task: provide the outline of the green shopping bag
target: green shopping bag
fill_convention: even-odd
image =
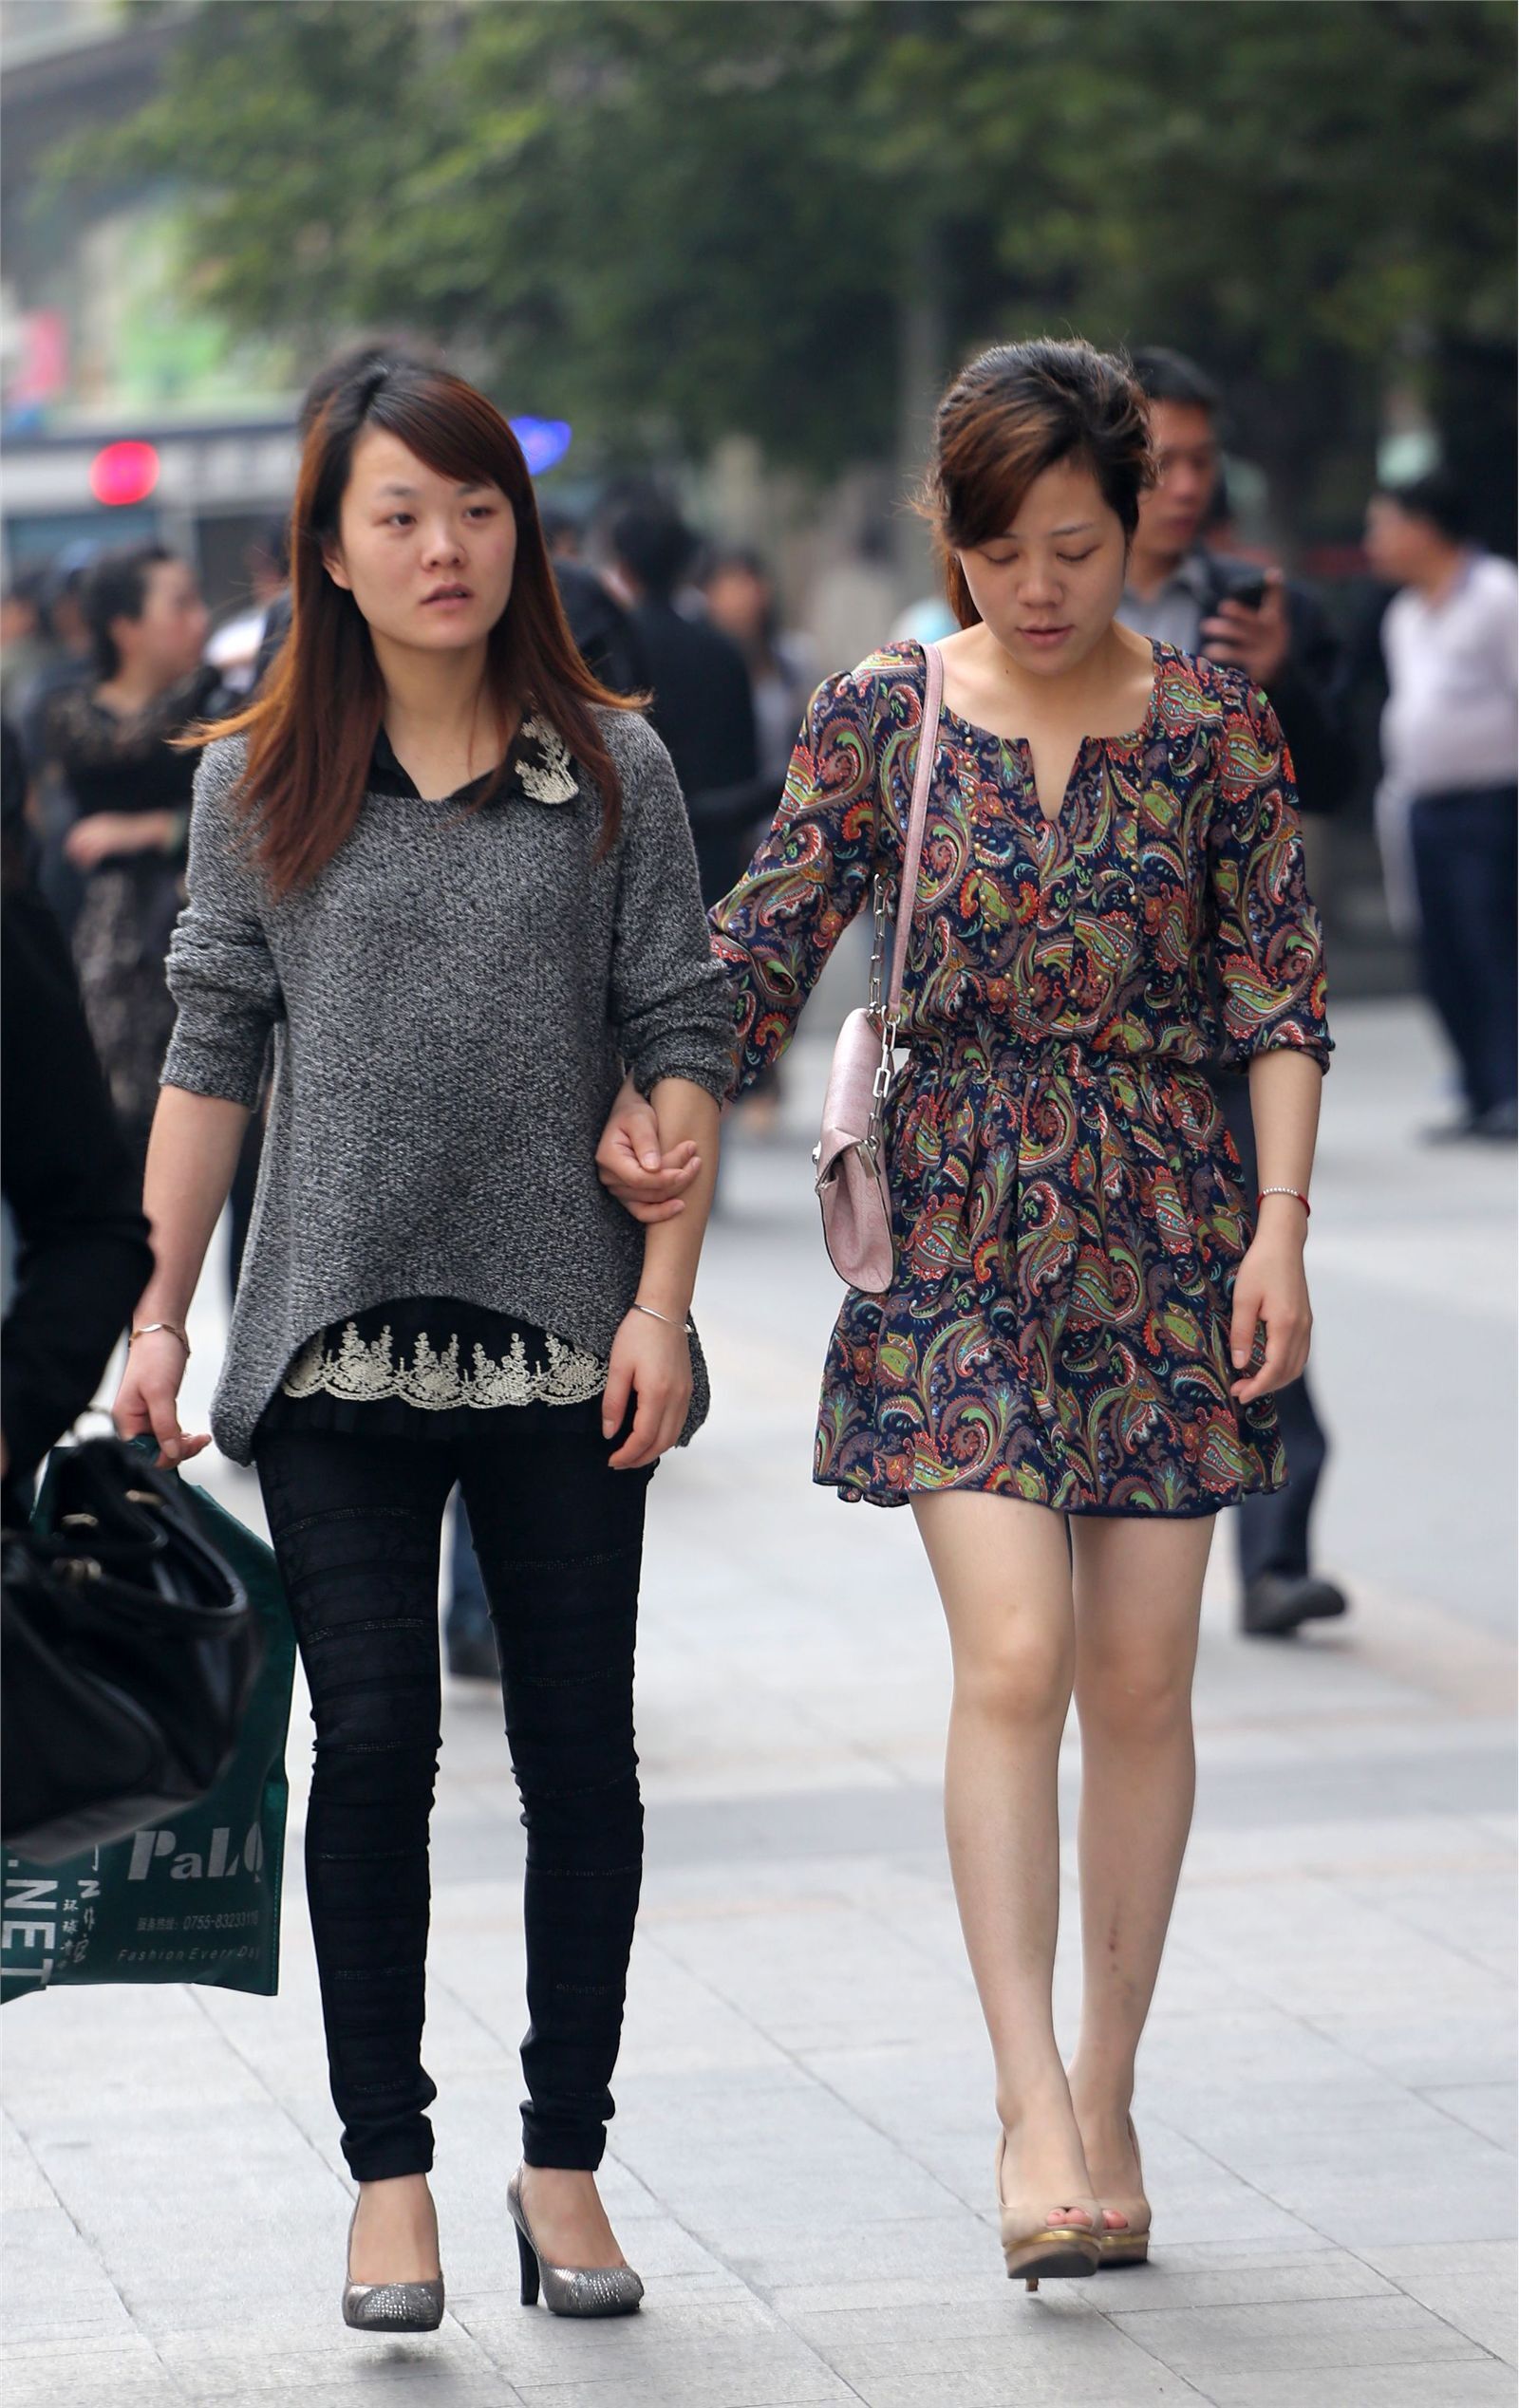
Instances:
[[[0,1916],[0,2004],[58,1984],[195,1982],[272,1996],[277,1989],[281,1882],[288,1799],[285,1755],[295,1652],[293,1631],[271,1550],[195,1483],[183,1487],[208,1540],[237,1572],[259,1616],[265,1651],[230,1766],[206,1798],[176,1814],[173,1826],[151,1827],[47,1868],[5,1854],[3,1913]],[[38,1512],[45,1520],[48,1503],[46,1483]]]

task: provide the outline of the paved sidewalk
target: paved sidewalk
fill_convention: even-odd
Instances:
[[[1222,1530],[1211,1571],[1198,1690],[1201,1778],[1197,1825],[1141,2072],[1137,2115],[1156,2216],[1153,2264],[1028,2295],[1003,2280],[992,2207],[989,2062],[949,1895],[936,1793],[947,1681],[941,1620],[909,1516],[843,1508],[806,1481],[816,1375],[835,1292],[817,1240],[801,1136],[822,1054],[799,1047],[783,1143],[734,1147],[700,1301],[720,1402],[700,1447],[662,1469],[654,1490],[639,1701],[650,1857],[606,2189],[621,2239],[649,2286],[640,2318],[577,2328],[518,2307],[504,2185],[515,2161],[522,1991],[519,1830],[497,1702],[474,1688],[450,1690],[439,1806],[427,2061],[440,2084],[438,2178],[451,2312],[436,2340],[388,2343],[346,2334],[337,2315],[347,2192],[327,2087],[296,1848],[277,2001],[200,1990],[56,1992],[7,2015],[8,2408],[282,2401],[557,2408],[1473,2408],[1513,2400],[1512,1773],[1512,1156],[1421,1151],[1410,1132],[1437,1111],[1434,1050],[1415,1007],[1354,1006],[1341,1012],[1313,1220],[1318,1388],[1340,1442],[1323,1511],[1322,1557],[1355,1595],[1349,1623],[1283,1646],[1242,1642],[1232,1628],[1232,1534]],[[210,1474],[234,1509],[257,1518],[252,1483],[226,1465]],[[1076,2004],[1075,1914],[1067,1913],[1060,1995],[1067,2027]],[[309,1748],[300,1700],[290,1749],[297,1824]],[[213,1368],[216,1313],[208,1299],[195,1373]]]

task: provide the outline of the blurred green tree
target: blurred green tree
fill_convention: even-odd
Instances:
[[[439,333],[517,406],[568,413],[612,456],[646,457],[743,430],[775,460],[825,473],[859,457],[919,457],[936,382],[971,345],[987,339],[1076,327],[1100,343],[1168,341],[1198,353],[1231,387],[1239,437],[1308,517],[1333,515],[1333,493],[1364,477],[1382,386],[1395,372],[1442,391],[1442,363],[1509,358],[1512,338],[1513,13],[1503,0],[220,0],[188,16],[160,96],[110,146],[109,163],[175,177],[183,193],[194,289],[239,328],[291,333],[314,355],[344,327],[403,321]]]

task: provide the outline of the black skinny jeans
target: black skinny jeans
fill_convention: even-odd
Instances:
[[[255,1439],[255,1461],[311,1695],[316,1757],[306,1839],[307,1879],[334,2101],[349,2170],[361,2182],[428,2171],[434,2147],[426,2110],[438,2094],[421,2061],[429,1902],[428,1830],[440,1743],[439,1558],[443,1508],[456,1481],[464,1491],[500,1651],[507,1733],[528,1836],[525,1907],[529,2028],[522,2047],[524,2158],[534,2166],[594,2169],[602,2159],[641,1877],[643,1820],[633,1739],[632,1677],[647,1469],[610,1471],[607,1460],[619,1442],[542,1428],[551,1409],[492,1411],[479,1437],[437,1441],[266,1430]]]

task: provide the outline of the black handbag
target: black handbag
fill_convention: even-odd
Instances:
[[[152,1450],[110,1435],[60,1447],[51,1458],[41,1511],[30,1528],[5,1532],[0,1577],[0,1634],[4,1648],[3,1751],[0,1755],[0,1839],[19,1855],[47,1865],[159,1821],[207,1794],[228,1764],[263,1651],[258,1620],[241,1580],[203,1534],[176,1473],[155,1466]]]

